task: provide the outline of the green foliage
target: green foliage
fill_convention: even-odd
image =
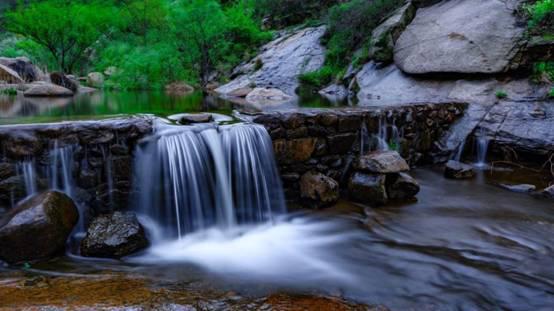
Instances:
[[[505,91],[501,90],[500,90],[495,93],[497,94],[495,94],[498,99],[503,99],[508,97],[508,95]]]
[[[17,90],[14,88],[7,88],[2,90],[1,89],[0,94],[4,95],[13,96],[17,95]]]
[[[549,99],[550,98],[554,98],[554,88],[553,86],[548,94]]]
[[[534,64],[533,73],[535,79],[539,81],[544,80],[550,80],[550,82],[554,81],[554,62],[550,61],[552,62],[539,62]]]
[[[57,64],[57,68],[66,72],[72,72],[74,68],[87,60],[87,56],[93,51],[92,47],[120,21],[114,7],[107,1],[78,1],[50,0],[46,1],[25,3],[20,4],[16,10],[6,14],[6,28],[13,33],[21,35],[32,40],[37,44],[48,50]]]
[[[395,151],[399,151],[399,146],[396,142],[392,141],[390,141],[389,143],[388,141],[388,146],[390,150]]]
[[[303,23],[309,20],[319,19],[326,11],[326,10],[340,1],[335,0],[259,0],[255,2],[255,11],[258,16],[265,18],[272,27],[280,28]]]
[[[299,80],[304,84],[317,87],[322,87],[331,83],[336,74],[336,70],[329,66],[324,66],[318,70],[310,72],[305,73],[299,76]]]
[[[355,0],[337,5],[331,8],[329,12],[328,18],[327,55],[326,62],[331,65],[337,67],[344,67],[350,62],[354,52],[366,44],[373,29],[378,26],[382,19],[405,2],[402,0],[376,0],[372,1],[360,0]]]
[[[553,17],[554,9],[554,0],[539,0],[532,4],[525,6],[529,16],[530,16],[529,25],[532,28],[536,27],[540,25],[548,18],[550,19]],[[551,23],[553,21],[548,21]]]

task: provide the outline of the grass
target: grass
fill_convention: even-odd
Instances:
[[[332,82],[334,77],[339,73],[330,66],[324,66],[318,70],[310,72],[307,72],[299,76],[300,82],[307,85],[318,87],[322,87]]]
[[[499,99],[503,99],[508,97],[508,95],[505,91],[501,90],[500,90],[496,92],[496,97]]]
[[[6,88],[8,89],[4,89],[0,91],[0,94],[5,95],[12,96],[16,96],[17,94],[17,90],[14,88]]]

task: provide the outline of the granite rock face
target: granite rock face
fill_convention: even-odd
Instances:
[[[429,7],[419,9],[415,18],[398,39],[394,49],[394,59],[397,66],[403,71],[410,74],[453,73],[462,73],[466,74],[483,73],[489,74],[505,72],[518,67],[518,62],[512,62],[524,45],[522,40],[526,26],[518,24],[514,11],[521,4],[521,0],[452,0],[442,1]]]

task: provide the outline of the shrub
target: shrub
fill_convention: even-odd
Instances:
[[[532,4],[528,5],[525,7],[530,17],[529,24],[530,27],[533,28],[541,25],[543,22],[552,23],[552,20],[548,21],[547,19],[552,19],[554,11],[554,0],[540,0]]]
[[[317,87],[321,87],[331,83],[336,73],[336,70],[329,66],[324,66],[318,70],[310,72],[305,73],[299,76],[299,80],[304,84]]]
[[[548,94],[549,99],[550,98],[554,98],[554,88],[553,86]]]
[[[508,95],[505,91],[501,90],[500,90],[496,92],[496,97],[499,99],[503,99],[508,97]]]
[[[326,12],[327,8],[332,6],[339,2],[338,0],[259,0],[255,2],[255,13],[261,18],[265,18],[268,23],[271,27],[280,28],[297,24],[301,24],[307,20],[321,18],[322,12]]]
[[[14,88],[7,88],[2,90],[1,89],[0,94],[11,96],[13,96],[17,95],[17,90]]]

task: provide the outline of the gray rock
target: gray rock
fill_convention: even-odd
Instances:
[[[310,206],[317,207],[323,207],[331,205],[337,202],[339,198],[339,185],[337,181],[323,174],[314,172],[308,172],[303,175],[300,180],[300,185],[301,197],[307,201]]]
[[[120,258],[136,252],[148,247],[149,243],[147,239],[143,228],[134,214],[130,213],[115,212],[109,215],[103,215],[99,216],[92,221],[82,242],[80,247],[81,251],[81,255],[89,257],[114,258]]]
[[[0,64],[0,81],[3,81],[4,83],[13,84],[24,83],[24,80],[20,77],[18,73],[13,70],[9,67]]]
[[[334,84],[332,84],[319,91],[319,94],[326,98],[327,99],[332,102],[340,102],[346,100],[348,96],[348,90],[342,85]]]
[[[371,153],[367,155],[361,156],[354,162],[354,170],[370,173],[384,174],[397,173],[409,171],[410,168],[407,162],[402,158],[398,152],[394,151],[377,151]]]
[[[380,175],[360,173],[355,173],[350,178],[348,186],[350,198],[355,201],[374,206],[379,206],[387,203],[388,199],[386,188],[386,179],[385,175]]]
[[[63,252],[68,237],[78,220],[78,212],[72,200],[66,195],[59,192],[50,191],[26,200],[6,214],[0,221],[0,259],[10,263],[17,263],[47,259]]]
[[[188,124],[203,123],[208,123],[213,121],[213,118],[212,114],[208,113],[199,113],[197,114],[183,114],[179,115],[179,119],[178,120],[180,124],[184,124],[184,125]]]
[[[451,160],[446,163],[444,174],[445,177],[451,179],[470,179],[475,176],[475,172],[472,166],[457,161]]]
[[[392,62],[394,57],[394,45],[402,33],[415,16],[416,8],[411,1],[396,11],[372,32],[369,53],[370,58],[378,62],[387,63],[387,64]]]
[[[323,65],[325,57],[325,52],[324,48],[320,43],[320,39],[324,34],[327,28],[323,27],[307,28],[292,32],[288,32],[262,47],[259,55],[249,62],[236,68],[233,72],[237,77],[230,82],[216,89],[217,93],[226,96],[240,89],[256,87],[269,88],[275,88],[279,89],[289,96],[295,96],[295,91],[299,84],[298,80],[298,76],[303,73],[317,70]]]
[[[55,72],[50,74],[50,79],[53,84],[63,87],[70,90],[75,93],[79,90],[79,84],[77,80],[72,79],[60,72]]]
[[[44,73],[27,58],[25,57],[8,58],[4,57],[0,57],[0,64],[6,66],[10,68],[18,74],[25,82],[31,82],[45,79]]]
[[[525,184],[512,185],[506,184],[500,184],[499,186],[505,189],[513,192],[524,193],[530,193],[536,190],[536,186],[535,185]]]
[[[394,51],[394,61],[405,72],[412,74],[447,73],[500,73],[516,67],[520,64],[511,62],[523,47],[523,38],[525,27],[518,25],[514,11],[521,3],[521,0],[509,0],[505,1],[497,0],[451,0],[441,2],[430,7],[419,9],[414,20],[402,34],[396,43]]]
[[[279,89],[275,88],[262,88],[258,87],[249,92],[246,98],[246,102],[252,105],[261,107],[266,106],[281,105],[291,101],[293,97],[284,93],[284,92]]]
[[[90,87],[97,88],[102,88],[104,84],[104,76],[102,73],[98,72],[92,72],[87,75],[87,83]]]
[[[405,173],[401,173],[397,174],[393,174],[387,175],[386,180],[387,188],[387,192],[389,199],[394,200],[405,200],[412,199],[419,193],[420,189],[419,183],[415,179],[409,175]]]
[[[540,192],[541,196],[545,197],[546,198],[554,199],[554,185],[551,186],[544,189]]]
[[[58,85],[47,83],[35,83],[37,84],[32,84],[30,88],[24,92],[24,96],[29,97],[68,97],[73,96],[73,92],[66,88]]]
[[[183,96],[192,93],[196,89],[190,85],[184,82],[180,81],[178,82],[174,82],[167,85],[166,84],[165,91],[170,95],[179,96]]]

